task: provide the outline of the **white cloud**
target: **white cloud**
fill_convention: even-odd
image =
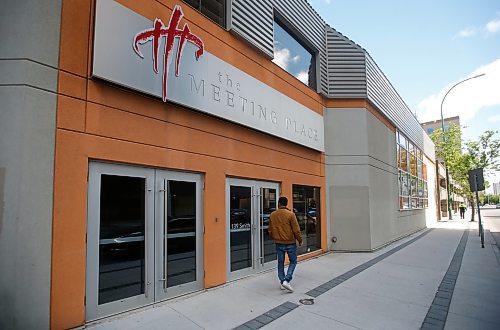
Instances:
[[[273,62],[285,70],[288,70],[288,63],[289,65],[291,59],[290,57],[291,55],[289,49],[285,48],[281,49],[275,47],[274,58],[272,61]]]
[[[288,71],[288,67],[290,63],[298,63],[300,59],[300,55],[297,55],[292,57],[292,55],[289,49],[287,48],[280,49],[280,48],[275,46],[274,58],[272,61],[283,69]]]
[[[498,20],[493,20],[487,23],[485,27],[486,30],[490,33],[495,33],[500,32],[500,19],[496,19]]]
[[[465,38],[473,36],[477,33],[476,29],[472,28],[466,28],[458,32],[455,36],[455,38]]]
[[[309,76],[307,71],[301,71],[297,74],[296,78],[302,82],[307,85],[309,80]]]
[[[469,77],[484,73],[484,76],[470,80],[454,87],[452,91],[447,95],[443,105],[443,117],[459,116],[462,124],[473,118],[480,109],[491,106],[500,105],[500,94],[499,90],[500,82],[500,57],[493,62],[478,68],[465,77],[456,81],[451,82],[441,90],[434,94],[429,96],[420,102],[417,109],[419,121],[424,122],[440,119],[441,102],[446,93],[458,82]]]
[[[487,36],[493,34],[499,33],[500,31],[500,19],[493,19],[480,28],[474,27],[468,27],[463,29],[457,33],[454,37],[454,39],[457,38],[465,38],[472,37],[480,33],[483,35]]]
[[[499,122],[500,122],[500,115],[495,115],[490,117],[489,116],[488,121],[492,123]]]

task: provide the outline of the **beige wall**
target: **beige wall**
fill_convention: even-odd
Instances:
[[[332,250],[373,250],[401,237],[426,227],[426,217],[435,219],[435,210],[431,204],[433,200],[429,200],[430,208],[426,210],[399,211],[398,202],[398,186],[396,156],[395,127],[382,118],[371,105],[359,100],[359,107],[351,107],[327,108],[325,112],[325,147],[326,171],[329,207],[328,211],[329,221],[329,238],[336,236],[337,243],[329,243]],[[430,195],[435,195],[432,182]],[[428,164],[428,174],[433,168]],[[433,176],[428,180],[434,180]]]

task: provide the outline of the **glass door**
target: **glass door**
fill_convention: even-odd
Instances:
[[[202,208],[202,175],[120,165],[99,163],[90,163],[89,168],[87,239],[86,298],[86,321],[121,312],[193,291],[203,289],[203,269],[202,246],[203,233]]]
[[[159,300],[198,290],[203,289],[203,273],[202,244],[203,230],[201,208],[202,197],[201,187],[202,175],[164,171],[158,171],[156,179],[158,195],[157,202],[157,225],[156,236],[157,240],[156,281],[156,293]]]
[[[266,269],[277,266],[277,258],[274,241],[271,238],[268,232],[270,214],[277,209],[278,191],[278,187],[268,188],[260,187],[260,206],[259,210],[260,218],[260,226],[259,231],[261,247],[259,257],[262,268]]]
[[[153,199],[154,170],[107,164],[91,163],[89,167],[89,185],[87,237],[87,258],[86,319],[90,320],[154,302],[154,292],[152,286],[154,274],[151,267],[154,255],[153,220],[154,197]]]
[[[269,220],[271,212],[277,208],[277,198],[280,186],[276,183],[227,178],[226,200],[227,210],[227,240],[228,244],[227,257],[228,278],[231,280],[276,266],[276,256],[274,244],[268,233]]]

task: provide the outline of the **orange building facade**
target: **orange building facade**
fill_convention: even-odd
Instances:
[[[56,141],[51,303],[51,328],[65,328],[77,326],[89,320],[131,308],[156,302],[156,298],[147,298],[112,309],[100,311],[86,316],[86,308],[97,301],[90,302],[86,293],[90,278],[98,275],[89,273],[87,262],[88,242],[98,243],[98,237],[89,238],[89,224],[104,230],[98,219],[88,219],[94,214],[104,220],[104,215],[94,212],[99,203],[91,204],[89,177],[107,174],[115,179],[121,176],[143,178],[151,174],[167,182],[169,177],[176,183],[189,181],[199,186],[200,197],[197,201],[197,234],[201,240],[196,255],[204,261],[199,265],[203,278],[198,289],[209,288],[226,283],[231,278],[231,268],[227,267],[231,254],[228,250],[230,211],[225,201],[231,187],[248,188],[251,195],[240,197],[241,207],[253,212],[259,208],[261,214],[273,206],[247,205],[262,202],[253,197],[259,188],[269,194],[267,202],[276,203],[276,197],[283,195],[293,200],[293,186],[314,187],[318,192],[318,247],[302,256],[307,257],[326,251],[326,222],[319,219],[326,218],[325,203],[324,153],[208,115],[127,89],[121,88],[102,80],[92,78],[95,3],[87,1],[67,1],[63,3],[62,14]],[[204,41],[205,50],[283,94],[288,95],[305,107],[321,115],[323,110],[322,97],[299,81],[290,80],[288,74],[251,47],[212,22],[191,7],[177,1],[117,1],[120,5],[153,21],[157,16],[167,23],[175,5],[180,4],[185,14],[182,24],[187,23],[192,31]],[[146,210],[155,220],[146,224],[156,226],[149,238],[154,241],[164,239],[154,233],[164,220],[162,212]],[[164,283],[156,276],[152,276],[154,283],[138,289],[139,295],[153,295],[154,287]],[[249,253],[254,254],[245,266],[250,272],[262,269],[254,248]],[[143,255],[143,273],[165,265]],[[259,217],[252,214],[251,225],[260,228]],[[104,166],[103,172],[91,173],[93,165]],[[146,183],[148,189],[158,190],[153,180]],[[252,228],[252,244],[260,244]],[[144,247],[158,253],[157,242],[152,242],[153,247]],[[126,292],[118,295],[122,301],[129,299]],[[126,273],[116,270],[116,281]],[[127,190],[127,182],[114,182]],[[153,200],[152,205],[165,197],[158,195]],[[178,174],[185,175],[187,179],[175,179]],[[100,238],[101,251],[103,246],[102,232]],[[180,294],[190,292],[179,289]],[[99,265],[93,269],[99,272]]]

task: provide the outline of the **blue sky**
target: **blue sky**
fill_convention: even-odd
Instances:
[[[408,1],[386,0],[308,0],[314,8],[328,24],[367,50],[391,82],[411,110],[421,122],[440,119],[440,103],[446,93],[456,82],[483,72],[487,75],[460,84],[449,93],[443,106],[444,117],[460,115],[464,140],[475,139],[486,130],[491,129],[500,131],[500,0],[430,0]],[[491,176],[490,181],[500,182],[500,172],[495,177]]]

